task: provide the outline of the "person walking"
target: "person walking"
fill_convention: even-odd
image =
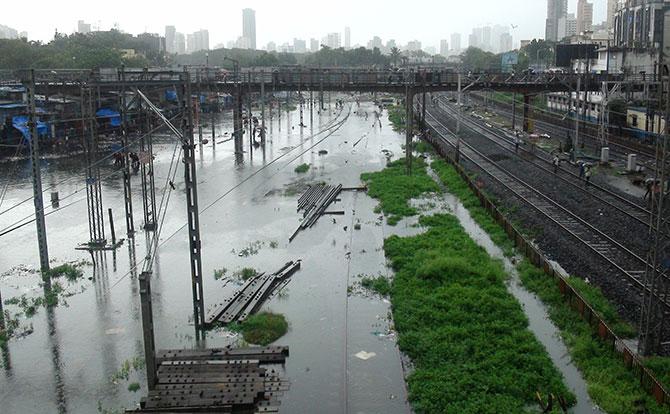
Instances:
[[[592,174],[591,167],[589,166],[588,165],[585,169],[585,187],[588,187],[590,183],[590,181]]]
[[[559,154],[556,154],[553,159],[554,174],[557,174],[558,172],[559,167],[560,163],[560,159],[558,155]]]
[[[583,162],[580,162],[579,165],[579,179],[584,179],[585,177],[585,166]]]

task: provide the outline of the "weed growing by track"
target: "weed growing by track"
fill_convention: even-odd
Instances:
[[[243,322],[239,324],[230,325],[228,329],[242,333],[244,340],[249,343],[264,346],[271,344],[286,334],[288,330],[288,323],[283,315],[270,313],[265,312],[253,315],[248,318]]]
[[[542,346],[528,329],[528,322],[519,304],[506,290],[505,281],[507,277],[501,263],[490,258],[487,253],[468,237],[456,218],[450,215],[437,215],[418,219],[427,232],[413,237],[392,236],[385,241],[384,250],[396,274],[390,289],[394,320],[399,334],[399,346],[413,361],[415,369],[408,378],[409,396],[416,413],[447,412],[470,413],[493,412],[521,412],[534,403],[535,393],[562,395],[574,403],[574,397],[563,384],[561,377]],[[425,192],[438,192],[440,187],[428,176],[424,161],[416,159],[412,177],[405,176],[404,162],[395,162],[379,173],[363,174],[362,179],[368,183],[370,195],[379,199],[384,212],[393,216],[395,223],[401,217],[417,214],[407,203]]]
[[[302,164],[298,166],[297,166],[294,171],[297,173],[306,173],[309,171],[310,167],[310,165],[308,164]]]
[[[667,409],[659,407],[655,401],[642,389],[635,374],[626,367],[620,355],[594,335],[593,329],[581,317],[578,313],[567,304],[557,287],[556,281],[546,275],[544,271],[525,261],[519,265],[519,273],[524,286],[537,295],[547,305],[551,320],[557,325],[573,359],[587,381],[589,394],[596,403],[609,414],[626,414],[636,412],[637,402],[644,402],[645,406],[649,413],[667,413]],[[601,296],[592,302],[598,312],[599,303],[605,303],[607,308],[612,308],[600,292],[591,291],[583,296],[589,300]],[[569,280],[578,290],[584,287],[577,278]],[[613,327],[622,324],[614,314]]]
[[[382,296],[388,296],[391,292],[391,285],[390,281],[386,278],[382,276],[375,278],[366,276],[361,279],[361,286],[378,294]]]
[[[507,277],[500,263],[490,258],[485,251],[469,238],[455,217],[446,214],[420,218],[421,224],[429,229],[419,236],[404,238],[393,236],[386,240],[384,249],[396,273],[391,296],[395,325],[399,333],[399,346],[414,362],[416,369],[408,379],[410,398],[417,413],[442,412],[476,413],[487,412],[523,412],[526,405],[533,404],[535,393],[561,395],[574,403],[574,397],[563,384],[561,377],[542,346],[528,329],[528,322],[519,303],[506,291],[505,281]]]
[[[406,128],[406,112],[404,106],[400,105],[396,105],[388,107],[388,118],[392,125],[392,129],[396,132],[404,132]]]
[[[490,215],[481,205],[479,200],[463,180],[455,169],[442,160],[438,160],[431,163],[431,167],[446,186],[449,192],[458,198],[461,202],[468,210],[471,216],[479,226],[487,232],[495,244],[501,248],[507,257],[511,257],[514,253],[514,244],[509,238],[503,229]]]
[[[517,266],[522,283],[530,291],[536,294],[548,308],[550,318],[561,331],[561,335],[573,359],[583,375],[588,385],[588,391],[593,401],[610,414],[619,414],[635,412],[638,403],[643,402],[649,413],[667,413],[667,409],[659,407],[653,399],[641,387],[638,379],[633,372],[627,369],[619,355],[595,335],[593,329],[583,320],[579,314],[566,303],[558,288],[556,280],[547,276],[545,272],[524,260]],[[457,195],[476,221],[486,230],[494,241],[500,246],[500,241],[505,236],[504,245],[513,245],[503,230],[480,205],[477,198],[453,167],[442,161],[436,161],[431,166],[448,187],[450,192]],[[578,278],[571,278],[569,282],[607,323],[616,334],[624,338],[634,337],[636,333],[634,328],[619,317],[615,309],[598,288],[590,285]],[[653,371],[661,382],[670,384],[670,358],[652,358],[646,361],[647,367]]]
[[[413,162],[412,175],[407,175],[404,159],[389,163],[385,169],[379,172],[362,174],[360,178],[368,184],[368,195],[380,200],[380,208],[388,217],[388,225],[395,225],[404,217],[409,217],[418,214],[417,209],[409,205],[409,201],[420,196],[425,193],[434,192],[439,192],[439,186],[427,175],[425,162],[419,158],[415,158]]]

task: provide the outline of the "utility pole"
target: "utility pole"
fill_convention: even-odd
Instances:
[[[98,143],[92,91],[90,87],[82,87],[81,92],[82,131],[84,134],[83,140],[86,154],[87,170],[86,184],[90,242],[89,248],[103,248],[106,244],[106,239],[104,229],[104,212],[102,200],[102,195],[99,166],[97,165]]]
[[[405,145],[406,159],[406,164],[407,174],[410,175],[412,174],[412,159],[413,153],[412,149],[413,129],[413,99],[414,101],[413,87],[408,83],[406,87],[406,141]]]
[[[455,158],[455,162],[458,164],[460,161],[460,154],[461,132],[461,114],[462,92],[462,76],[459,72],[457,82],[458,93],[457,104],[457,138]]]
[[[260,85],[261,93],[261,144],[265,146],[265,76],[264,71],[261,71],[261,87]]]
[[[663,135],[657,139],[656,148],[656,161],[655,184],[660,183],[660,191],[652,191],[651,198],[651,210],[649,230],[650,240],[644,283],[640,322],[640,338],[638,350],[641,355],[646,356],[660,354],[669,344],[662,342],[665,338],[670,327],[670,316],[665,309],[663,301],[670,293],[670,286],[667,262],[670,255],[670,242],[663,235],[670,231],[670,204],[667,184],[670,177],[670,146],[668,142],[668,135],[670,131],[670,124],[666,121]],[[668,86],[665,104],[665,119],[670,120],[670,79],[663,83]],[[659,102],[663,102],[663,92],[661,88]],[[659,76],[663,77],[665,70],[661,69]]]
[[[195,147],[193,133],[193,111],[190,74],[185,68],[182,80],[182,99],[184,100],[183,109],[185,109],[182,119],[183,151],[184,155],[184,179],[186,191],[191,271],[194,312],[194,323],[198,338],[202,333],[205,318],[202,278],[201,241],[200,234],[195,153]]]
[[[154,390],[157,383],[157,375],[155,339],[154,331],[152,307],[151,288],[151,272],[142,272],[139,277],[141,313],[146,367],[147,379],[147,384],[149,391]]]
[[[43,201],[43,191],[42,189],[39,152],[39,139],[37,125],[35,99],[35,74],[34,70],[30,70],[28,77],[24,82],[28,99],[29,111],[28,126],[30,130],[30,150],[33,185],[33,194],[37,233],[38,245],[40,260],[40,266],[43,276],[49,269],[49,259]],[[43,277],[43,278],[50,288],[50,277]]]
[[[127,234],[129,238],[134,236],[135,231],[134,227],[130,173],[129,146],[127,124],[128,123],[127,116],[126,87],[125,89],[125,68],[123,65],[119,75],[121,82],[122,133],[123,159],[123,169],[124,191],[124,202],[125,206]]]
[[[580,95],[581,85],[581,76],[578,76],[577,81],[576,103],[575,114],[575,134],[573,144],[572,162],[576,162],[577,158],[576,154],[579,141],[580,122],[579,119],[579,104],[581,99]]]
[[[512,95],[512,130],[515,131],[516,131],[516,92],[513,92]]]
[[[151,119],[151,111],[147,109],[142,111],[145,115],[146,131],[146,138],[143,134],[140,140],[141,168],[141,173],[142,179],[141,181],[143,200],[144,226],[145,230],[152,231],[156,229],[156,206],[155,185],[153,155],[153,147],[151,131],[152,130]],[[145,108],[146,104],[140,107]]]

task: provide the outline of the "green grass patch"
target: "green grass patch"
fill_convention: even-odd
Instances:
[[[360,178],[368,184],[368,194],[372,197],[380,200],[380,208],[388,217],[388,225],[395,225],[404,217],[409,217],[418,214],[417,209],[408,205],[411,199],[420,197],[423,193],[439,192],[439,186],[427,175],[425,162],[419,158],[415,158],[413,162],[412,175],[407,175],[404,159],[389,163],[385,169],[379,172],[362,174]]]
[[[220,280],[224,278],[227,272],[227,270],[224,266],[224,268],[214,270],[214,276],[215,280]]]
[[[130,383],[127,388],[129,392],[136,392],[140,390],[140,384],[136,382],[132,382],[134,383]]]
[[[454,167],[441,160],[432,162],[431,167],[435,172],[451,194],[455,195],[468,210],[474,221],[483,229],[488,233],[494,243],[503,250],[505,256],[510,257],[514,254],[514,244],[502,227],[493,219],[486,209],[482,207],[479,200],[471,190],[459,174]]]
[[[46,276],[53,279],[64,277],[70,282],[75,282],[83,277],[83,271],[75,264],[71,264],[67,263],[56,267],[54,267],[46,271]]]
[[[368,277],[363,277],[361,281],[361,285],[365,288],[377,293],[383,296],[388,296],[391,292],[391,284],[388,279],[382,276],[376,278]]]
[[[536,294],[547,305],[551,320],[557,325],[573,359],[587,382],[589,395],[603,410],[610,414],[625,414],[638,412],[657,413],[668,413],[667,407],[663,408],[658,406],[654,399],[643,390],[636,375],[625,366],[622,357],[596,336],[591,326],[566,302],[558,289],[556,280],[547,276],[544,271],[527,262],[523,262],[518,266],[521,279],[525,287]],[[594,288],[588,286],[583,296],[592,300],[596,311],[608,314],[608,310],[602,308],[602,303],[607,303],[604,297],[592,299],[602,294]],[[658,360],[656,367],[666,370],[666,380],[669,362],[664,358]],[[570,283],[580,289],[584,289],[583,282],[578,282],[579,279],[571,278]],[[647,411],[636,411],[642,403]],[[611,326],[620,326],[614,319]]]
[[[310,167],[310,165],[305,163],[302,164],[296,167],[294,171],[297,173],[306,173],[309,171]]]
[[[406,111],[404,106],[400,105],[395,105],[388,108],[388,113],[389,121],[391,122],[392,128],[395,132],[404,132],[406,129]]]
[[[520,305],[506,289],[505,282],[507,278],[501,263],[490,258],[486,252],[467,236],[456,218],[448,214],[420,218],[421,224],[429,229],[419,236],[401,238],[394,235],[385,241],[384,250],[396,273],[391,292],[395,325],[399,333],[399,346],[414,362],[416,369],[408,378],[409,396],[416,413],[454,412],[461,413],[523,413],[527,406],[535,406],[535,393],[561,395],[573,403],[575,398],[564,385],[561,377],[543,347],[528,329],[528,322]]]
[[[253,268],[244,268],[240,270],[235,272],[234,272],[233,276],[242,280],[246,281],[252,278],[257,276],[259,274],[257,270]]]
[[[230,326],[230,329],[242,333],[244,340],[249,343],[264,346],[271,344],[286,334],[288,330],[288,323],[283,315],[270,313],[265,312],[253,315],[248,318],[243,322],[239,324]]]
[[[434,149],[431,144],[428,143],[422,140],[420,140],[414,144],[414,151],[418,153],[425,154],[433,154],[435,153]]]

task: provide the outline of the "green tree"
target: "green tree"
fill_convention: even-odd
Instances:
[[[390,56],[391,62],[396,66],[401,57],[401,52],[399,48],[395,47],[393,47],[390,51]]]

